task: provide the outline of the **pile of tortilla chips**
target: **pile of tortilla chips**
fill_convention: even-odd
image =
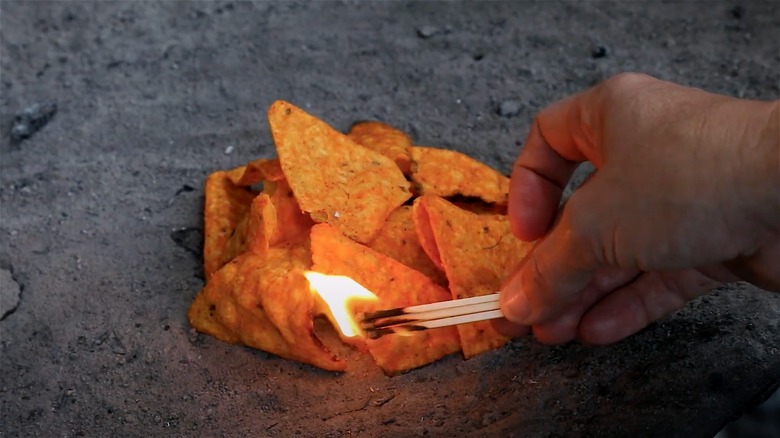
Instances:
[[[530,248],[512,236],[505,214],[509,179],[491,168],[456,151],[414,146],[407,134],[380,122],[359,122],[345,135],[287,102],[276,101],[267,114],[279,158],[257,160],[230,171],[217,171],[208,177],[205,187],[204,265],[206,284],[189,309],[189,320],[196,329],[231,343],[238,343],[329,370],[346,370],[346,359],[330,352],[314,330],[314,318],[332,318],[321,298],[312,292],[304,275],[306,271],[348,276],[376,294],[379,300],[356,303],[356,313],[488,294],[498,291],[502,280]],[[342,339],[360,351],[367,352],[388,376],[418,367],[459,351],[467,358],[502,345],[508,340],[494,331],[489,321],[369,339]]]

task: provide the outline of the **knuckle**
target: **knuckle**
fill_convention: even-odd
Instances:
[[[568,231],[565,236],[567,247],[579,249],[576,254],[571,254],[572,258],[579,259],[583,265],[590,265],[594,262],[600,263],[604,262],[597,257],[604,252],[603,238],[601,240],[600,222],[599,218],[595,217],[596,210],[584,192],[572,196],[567,203],[563,219],[567,224]]]
[[[653,78],[643,73],[627,72],[617,74],[607,79],[604,84],[608,88],[614,90],[629,90],[641,85],[647,84],[646,83]]]
[[[629,102],[638,98],[642,95],[641,91],[654,79],[647,75],[640,73],[621,73],[611,77],[602,83],[602,87],[599,91],[605,101],[611,104],[617,104],[621,102]]]
[[[544,257],[537,256],[529,259],[523,288],[531,308],[531,312],[527,322],[533,324],[545,321],[553,314],[558,303],[561,299],[558,292],[554,286],[554,272],[550,271],[551,266]]]
[[[535,308],[549,301],[550,294],[549,291],[549,283],[546,277],[547,272],[544,270],[542,257],[530,257],[528,269],[530,274],[527,289],[527,295],[531,303]]]

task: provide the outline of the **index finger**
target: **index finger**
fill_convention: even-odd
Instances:
[[[538,114],[530,131],[525,144],[514,165],[510,182],[508,213],[513,232],[518,238],[528,241],[541,237],[549,228],[557,210],[563,190],[577,165],[584,161],[591,161],[598,167],[602,161],[598,147],[601,136],[601,97],[596,87],[555,103],[544,109]]]

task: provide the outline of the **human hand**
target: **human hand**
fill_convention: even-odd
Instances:
[[[577,338],[592,344],[612,343],[632,334],[726,281],[747,280],[763,288],[780,290],[780,103],[740,100],[674,84],[638,74],[625,74],[613,77],[591,89],[554,104],[539,113],[513,169],[509,195],[509,217],[514,235],[523,240],[540,240],[505,285],[501,295],[502,309],[509,323],[533,327],[535,337],[544,343],[561,343]],[[598,170],[558,210],[562,190],[579,162],[590,161]],[[517,327],[504,327],[505,332],[518,334]]]

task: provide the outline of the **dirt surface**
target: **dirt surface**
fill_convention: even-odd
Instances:
[[[541,346],[529,338],[465,362],[455,355],[425,368],[391,379],[374,372],[332,374],[194,333],[186,322],[186,308],[203,284],[200,259],[202,186],[206,174],[273,153],[264,111],[277,98],[295,103],[343,130],[356,120],[380,119],[408,131],[419,144],[454,148],[508,172],[535,112],[548,103],[621,71],[638,71],[713,91],[753,98],[778,99],[780,13],[776,2],[600,3],[380,3],[368,2],[258,3],[4,2],[0,3],[0,203],[0,436],[629,436],[712,436],[726,423],[768,396],[780,381],[780,296],[743,285],[721,289],[624,342],[609,347]]]

